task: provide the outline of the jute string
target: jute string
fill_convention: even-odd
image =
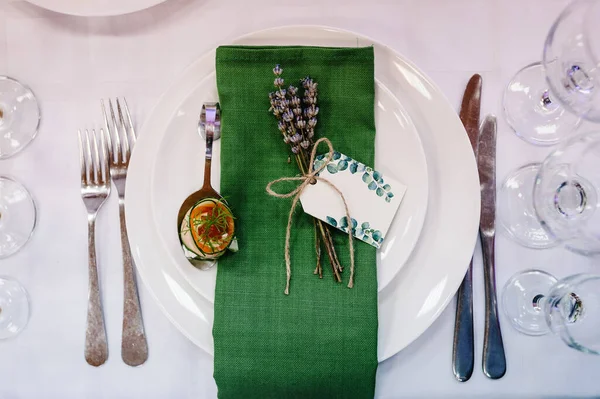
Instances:
[[[327,165],[333,158],[334,153],[332,143],[326,138],[320,138],[314,145],[311,154],[308,170],[303,176],[287,177],[283,177],[270,182],[266,187],[267,194],[277,198],[288,198],[293,197],[291,208],[288,217],[288,221],[286,230],[285,249],[286,275],[286,284],[284,293],[289,296],[289,290],[291,275],[290,240],[293,215],[296,206],[304,189],[315,180],[320,181],[328,185],[338,193],[341,198],[344,205],[346,216],[350,224],[351,219],[347,204],[343,194],[334,184],[318,175]],[[317,148],[320,143],[326,143],[329,150],[326,159],[319,168],[313,171],[312,166],[315,160]],[[350,262],[350,276],[348,285],[349,289],[353,287],[354,271],[354,252],[352,230],[349,226],[348,231]],[[271,187],[278,182],[300,181],[301,183],[293,190],[284,194],[277,193]]]

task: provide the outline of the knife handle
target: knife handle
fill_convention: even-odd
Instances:
[[[491,379],[498,379],[504,376],[506,369],[506,359],[498,316],[495,277],[495,238],[493,234],[481,234],[484,271],[485,299],[485,323],[482,366],[484,374]]]
[[[473,317],[472,262],[472,259],[464,279],[457,293],[457,303],[455,325],[453,347],[453,371],[455,376],[458,381],[464,382],[470,379],[474,368],[474,340]]]

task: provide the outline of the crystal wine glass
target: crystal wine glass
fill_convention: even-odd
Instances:
[[[540,164],[528,164],[510,174],[503,183],[498,196],[498,215],[500,223],[513,239],[525,246],[535,248],[547,248],[561,243],[574,252],[589,256],[600,254],[600,194],[600,131],[576,135],[563,143]]]
[[[40,112],[36,98],[31,90],[26,86],[14,79],[0,75],[0,160],[14,155],[19,152],[29,144],[35,137],[37,133],[40,121]]]
[[[541,335],[552,332],[560,336],[567,345],[580,351],[593,354],[600,354],[600,276],[581,274],[573,275],[559,281],[548,273],[538,270],[526,270],[515,275],[506,283],[502,295],[502,306],[506,315],[515,329],[525,334],[532,335]]]
[[[600,77],[600,0],[578,0],[571,3],[560,15],[551,28],[545,42],[542,62],[529,65],[521,70],[514,76],[505,89],[503,102],[506,119],[517,135],[526,141],[538,145],[553,145],[572,134],[580,124],[580,118],[600,123],[600,88],[595,86]]]
[[[15,280],[8,277],[0,277],[0,340],[11,338],[17,335],[24,329],[28,322],[29,318],[29,303],[28,294],[24,287]]]

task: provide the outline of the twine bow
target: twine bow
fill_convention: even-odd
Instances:
[[[319,176],[319,173],[332,161],[334,152],[331,141],[326,138],[320,138],[314,145],[312,150],[307,172],[303,176],[287,177],[283,177],[270,182],[266,187],[267,194],[277,198],[288,198],[293,197],[293,199],[288,219],[285,244],[286,280],[286,285],[284,293],[288,296],[291,276],[290,241],[293,213],[303,191],[313,180],[324,182],[337,192],[341,198],[343,202],[347,219],[351,221],[349,210],[343,194],[335,185],[326,179]],[[317,148],[320,143],[326,143],[329,150],[326,159],[319,168],[313,171],[312,168],[315,160]],[[291,191],[285,194],[276,193],[272,188],[273,185],[285,181],[301,181],[301,184]],[[348,285],[349,289],[353,287],[354,271],[354,254],[352,230],[348,228],[350,262],[350,276]]]

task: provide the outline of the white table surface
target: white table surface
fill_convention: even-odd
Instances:
[[[172,0],[151,9],[126,16],[87,19],[56,14],[20,1],[0,0],[0,74],[15,77],[30,85],[40,100],[43,118],[39,135],[30,147],[16,157],[0,162],[0,173],[15,176],[31,190],[38,204],[38,227],[32,240],[19,254],[0,262],[0,274],[14,276],[27,287],[33,304],[29,327],[14,340],[0,341],[0,399],[27,398],[215,398],[212,358],[182,336],[161,312],[143,286],[140,292],[151,357],[139,368],[130,368],[121,361],[122,273],[116,196],[112,196],[99,218],[98,249],[110,354],[107,363],[99,369],[86,365],[83,354],[87,291],[87,256],[85,215],[79,192],[77,128],[100,125],[99,97],[127,96],[139,128],[162,93],[189,63],[211,48],[244,33],[268,27],[304,23],[329,25],[359,32],[396,49],[421,67],[442,89],[458,111],[464,85],[472,74],[478,71],[484,78],[482,113],[499,114],[498,177],[527,162],[541,160],[549,150],[529,145],[514,136],[502,119],[501,91],[514,71],[541,58],[542,44],[551,23],[568,1],[562,0],[413,0],[346,1],[296,0]],[[518,334],[502,318],[508,369],[505,378],[491,382],[480,371],[483,330],[483,285],[480,258],[477,254],[474,273],[476,368],[470,382],[458,383],[450,370],[455,307],[453,302],[429,330],[405,350],[379,365],[376,394],[377,398],[433,397],[600,397],[600,359],[574,351],[553,336],[533,338]],[[500,288],[515,271],[535,267],[549,271],[560,277],[576,272],[593,270],[591,261],[559,249],[536,251],[522,248],[501,235],[497,241],[497,281]]]

